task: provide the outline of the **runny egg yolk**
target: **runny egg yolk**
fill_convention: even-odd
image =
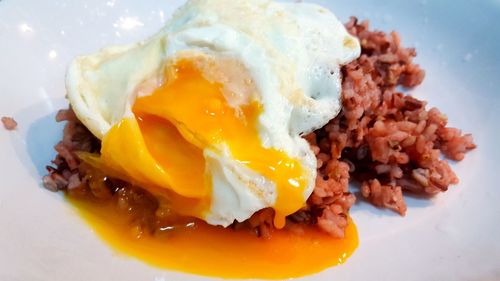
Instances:
[[[134,257],[148,264],[165,269],[220,278],[228,278],[273,279],[282,280],[316,273],[330,267],[344,263],[358,246],[358,239],[356,227],[350,219],[343,239],[336,239],[313,226],[303,226],[294,230],[287,225],[284,229],[271,232],[270,238],[258,237],[250,230],[217,227],[195,220],[164,228],[151,234],[144,234],[138,238],[135,228],[131,228],[131,213],[117,208],[113,200],[104,203],[78,199],[70,196],[68,197],[81,215],[92,227],[98,235],[119,253]]]
[[[285,226],[285,216],[294,212],[305,204],[303,195],[307,177],[299,162],[281,151],[263,146],[258,133],[257,122],[262,109],[260,103],[252,102],[236,108],[231,107],[224,98],[223,85],[208,81],[194,65],[187,61],[181,61],[174,66],[173,76],[166,77],[166,82],[149,96],[137,98],[132,108],[133,116],[124,119],[112,128],[103,139],[100,158],[87,154],[79,155],[88,163],[104,171],[98,173],[114,177],[118,177],[147,189],[150,193],[164,195],[168,198],[172,209],[181,214],[201,218],[210,206],[212,186],[211,176],[206,171],[204,150],[209,149],[219,154],[224,147],[230,151],[232,159],[274,182],[278,194],[275,204],[275,227]],[[134,214],[148,214],[143,208],[156,208],[147,204],[120,209],[115,197],[107,201],[84,200],[70,195],[69,199],[96,232],[100,236],[119,252],[135,257],[149,264],[167,269],[209,276],[231,278],[258,278],[281,279],[304,276],[344,262],[358,245],[357,234],[354,224],[350,221],[344,239],[336,239],[312,225],[295,226],[288,224],[282,230],[270,230],[270,238],[258,237],[252,230],[209,225],[200,220],[191,218],[167,217],[165,222],[151,214],[144,218],[155,218],[155,231],[138,234],[132,226],[137,219]]]
[[[307,171],[302,168],[298,160],[277,149],[264,147],[258,131],[258,119],[263,106],[256,101],[236,107],[230,106],[224,95],[222,84],[205,79],[202,72],[189,60],[181,60],[173,66],[173,71],[167,71],[165,82],[150,95],[137,98],[132,109],[135,117],[125,118],[111,129],[104,138],[102,144],[101,155],[104,166],[127,179],[155,193],[164,193],[175,211],[181,214],[203,218],[210,206],[212,185],[211,176],[206,171],[204,151],[210,150],[221,156],[224,149],[228,149],[234,161],[263,176],[275,184],[277,195],[274,205],[275,215],[274,223],[277,228],[282,228],[285,224],[285,217],[301,208],[304,204],[304,191],[307,185]]]

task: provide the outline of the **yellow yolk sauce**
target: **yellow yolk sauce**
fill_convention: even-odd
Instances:
[[[139,259],[151,265],[167,269],[207,276],[230,278],[253,278],[282,279],[308,275],[342,263],[349,257],[359,244],[355,225],[350,220],[345,239],[336,239],[312,226],[285,224],[285,217],[302,207],[305,201],[303,195],[307,177],[299,162],[281,151],[263,147],[258,133],[257,122],[262,109],[260,104],[253,102],[234,108],[228,105],[223,94],[222,85],[207,81],[191,63],[181,61],[175,66],[174,77],[167,77],[166,83],[149,96],[137,98],[133,107],[134,116],[124,119],[110,130],[102,141],[101,156],[83,153],[77,155],[98,172],[104,183],[105,175],[130,182],[129,187],[118,187],[124,189],[139,186],[149,191],[149,198],[132,195],[121,195],[114,186],[115,194],[105,199],[73,196],[68,190],[68,198],[99,236],[119,252]],[[203,221],[192,217],[202,218],[210,206],[211,178],[205,167],[204,150],[208,149],[220,155],[225,146],[230,152],[233,160],[275,182],[278,195],[274,206],[275,214],[275,226],[281,230],[270,229],[270,238],[259,237],[249,227],[227,228],[209,225]],[[124,203],[123,199],[135,201],[136,205]]]
[[[276,149],[263,147],[257,127],[258,117],[262,110],[261,106],[257,101],[234,108],[229,105],[224,96],[221,83],[207,81],[193,63],[182,59],[174,67],[174,71],[167,71],[172,77],[166,77],[166,82],[148,96],[138,98],[133,105],[134,117],[124,119],[112,128],[103,139],[101,154],[104,164],[133,182],[155,193],[163,189],[169,191],[172,208],[181,214],[201,218],[210,206],[211,194],[211,178],[205,171],[204,150],[209,150],[220,156],[225,148],[229,149],[232,159],[275,183],[278,196],[273,207],[275,211],[275,227],[282,228],[285,224],[285,217],[304,206],[304,191],[307,186],[307,171],[302,168],[299,161]],[[187,208],[182,198],[189,198],[192,204]]]
[[[87,200],[75,199],[69,196],[70,200],[82,216],[93,228],[100,237],[120,253],[134,257],[155,267],[208,276],[231,278],[283,279],[303,276],[319,272],[329,267],[341,264],[351,255],[358,245],[358,239],[355,225],[350,220],[344,239],[335,239],[312,226],[305,226],[302,232],[292,231],[287,227],[281,230],[272,231],[270,238],[260,238],[250,231],[241,229],[237,230],[207,225],[203,221],[195,220],[179,225],[169,227],[150,235],[143,235],[139,238],[130,226],[130,217],[117,210],[115,202],[111,201],[104,202],[94,202]]]

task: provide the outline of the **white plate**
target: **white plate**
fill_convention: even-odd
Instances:
[[[461,179],[460,184],[431,200],[408,199],[408,216],[402,218],[390,212],[378,210],[362,202],[351,209],[359,230],[360,246],[346,264],[304,279],[324,280],[500,280],[500,189],[498,185],[500,150],[498,146],[500,139],[500,4],[499,0],[481,1],[384,1],[338,0],[334,3],[326,0],[321,3],[331,8],[344,21],[351,15],[370,20],[375,27],[388,31],[395,29],[401,33],[405,45],[418,47],[418,61],[427,71],[426,81],[413,92],[416,96],[428,100],[449,116],[450,124],[473,133],[479,148],[468,154],[466,160],[453,166]],[[127,43],[144,38],[159,29],[180,1],[89,0],[69,1],[2,0],[0,4],[0,115],[14,116],[19,123],[19,129],[11,133],[0,128],[0,280],[199,280],[203,277],[170,272],[150,267],[134,259],[117,254],[107,247],[58,195],[40,188],[40,178],[44,173],[44,167],[54,155],[52,147],[61,136],[61,126],[53,123],[56,110],[65,106],[63,81],[66,66],[74,55],[92,52],[105,45]]]

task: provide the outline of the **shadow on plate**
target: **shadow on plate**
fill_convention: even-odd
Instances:
[[[15,118],[18,123],[18,129],[16,133],[11,135],[12,144],[17,155],[32,177],[39,181],[47,172],[45,168],[55,156],[54,146],[62,137],[63,124],[55,122],[55,115],[59,109],[67,107],[65,99],[50,99],[25,108],[19,111],[15,114]]]

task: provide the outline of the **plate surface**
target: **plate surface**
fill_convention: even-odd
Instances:
[[[412,93],[448,115],[450,124],[474,135],[478,148],[467,155],[465,160],[452,166],[461,179],[460,184],[430,200],[408,198],[408,215],[404,218],[361,202],[352,207],[352,215],[358,227],[361,245],[346,264],[303,279],[312,280],[500,280],[500,189],[498,185],[500,150],[498,146],[500,139],[500,4],[499,0],[479,1],[397,1],[326,0],[318,2],[330,8],[345,22],[351,14],[371,21],[373,26],[386,31],[397,30],[402,37],[404,45],[417,47],[417,60],[427,72],[426,81]],[[55,111],[66,106],[64,84],[65,69],[69,61],[78,54],[93,52],[107,45],[129,43],[142,39],[158,30],[182,1],[87,0],[69,1],[0,0],[0,116],[13,116],[19,123],[18,131],[10,132],[0,129],[0,240],[0,280],[153,280],[201,280],[205,278],[152,268],[134,259],[115,253],[103,243],[60,196],[40,188],[40,179],[46,165],[54,155],[52,147],[60,138],[62,127],[54,122]]]

